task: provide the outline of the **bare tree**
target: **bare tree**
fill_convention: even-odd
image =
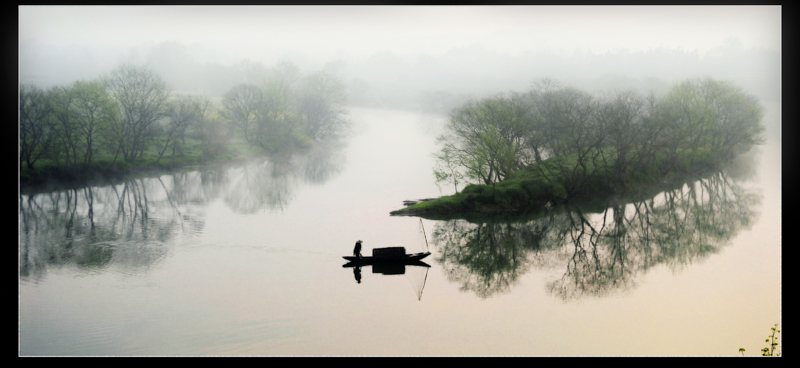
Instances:
[[[77,127],[77,144],[83,152],[83,165],[91,164],[94,153],[101,147],[97,143],[103,132],[116,118],[117,111],[114,102],[108,94],[102,81],[95,80],[93,81],[77,81],[72,84],[71,88],[74,95],[72,106]]]
[[[77,117],[73,105],[76,98],[75,91],[70,87],[56,86],[48,91],[53,119],[50,119],[51,129],[56,132],[56,138],[55,142],[58,147],[57,153],[52,156],[57,162],[64,158],[66,166],[76,165],[78,161],[78,149],[77,145],[79,132]]]
[[[186,131],[190,125],[195,124],[201,120],[207,106],[210,102],[207,98],[201,97],[182,95],[177,96],[167,104],[167,119],[164,137],[164,143],[162,148],[159,153],[158,161],[161,159],[168,148],[172,146],[172,155],[183,155],[182,146],[185,142]]]
[[[35,163],[47,153],[53,139],[54,135],[47,122],[51,112],[50,107],[47,102],[47,95],[45,91],[33,85],[24,84],[20,86],[19,97],[19,139],[20,149],[19,153],[20,167],[22,167],[23,162],[27,165],[28,169],[33,169]]]
[[[240,84],[230,89],[224,96],[222,101],[223,109],[223,116],[242,132],[246,141],[251,143],[255,137],[255,131],[256,125],[260,117],[263,101],[263,94],[261,90],[258,86],[251,84]]]
[[[605,138],[595,118],[594,113],[597,103],[589,94],[570,87],[544,92],[539,102],[539,110],[546,123],[544,135],[553,158],[541,164],[532,166],[554,189],[558,196],[571,196],[583,190],[603,168],[601,146]]]
[[[345,104],[347,100],[346,90],[345,86],[336,75],[327,71],[320,71],[309,75],[305,78],[299,98],[299,111],[307,120],[306,135],[312,139],[317,140],[340,134],[348,127]]]
[[[638,167],[637,163],[645,159],[645,156],[653,153],[643,139],[650,127],[644,123],[644,117],[646,102],[644,98],[633,91],[620,91],[613,96],[599,102],[594,114],[599,128],[603,131],[604,135],[603,149],[601,153],[603,165],[611,170],[612,187],[616,190],[622,190],[626,183],[627,178],[633,167]]]
[[[105,81],[110,94],[118,104],[119,117],[112,126],[113,134],[117,142],[117,150],[114,161],[120,152],[126,161],[130,161],[142,156],[145,149],[155,138],[158,128],[156,123],[164,116],[168,97],[170,92],[167,86],[159,76],[144,66],[124,65],[111,72]]]

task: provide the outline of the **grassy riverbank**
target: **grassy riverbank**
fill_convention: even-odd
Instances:
[[[541,209],[568,202],[573,202],[591,206],[591,203],[598,201],[604,203],[612,196],[629,196],[637,193],[648,192],[672,183],[682,183],[688,178],[718,167],[724,161],[719,157],[704,150],[683,151],[678,155],[679,159],[671,165],[672,169],[664,172],[664,157],[659,157],[645,170],[630,170],[621,178],[614,177],[610,167],[588,167],[580,169],[593,173],[591,175],[566,178],[562,173],[574,174],[575,170],[564,171],[564,160],[551,159],[530,166],[513,174],[510,178],[491,185],[469,184],[459,193],[422,202],[391,212],[391,215],[430,216],[463,213],[522,212]],[[582,183],[578,188],[569,184],[577,181]]]
[[[39,161],[33,170],[29,169],[24,165],[19,172],[19,183],[21,191],[36,190],[58,187],[80,186],[122,179],[126,177],[141,175],[150,175],[155,173],[171,171],[207,164],[245,160],[265,154],[262,149],[249,145],[241,139],[234,139],[229,142],[221,154],[210,157],[204,155],[200,141],[192,139],[187,139],[182,154],[172,155],[168,151],[159,160],[159,152],[154,149],[145,150],[142,157],[132,161],[123,161],[120,156],[115,162],[112,155],[101,155],[95,158],[91,165],[79,165],[67,166],[62,163],[44,159]]]

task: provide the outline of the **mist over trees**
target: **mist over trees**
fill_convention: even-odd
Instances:
[[[304,144],[340,135],[348,126],[346,105],[347,99],[345,87],[335,74],[324,70],[299,78],[296,68],[282,64],[272,71],[260,86],[248,83],[235,86],[222,97],[223,114],[243,135],[247,142],[269,150],[289,142]]]
[[[671,173],[683,173],[701,167],[722,163],[764,142],[763,109],[756,97],[747,94],[735,84],[705,78],[689,80],[677,84],[661,97],[632,90],[623,90],[598,96],[549,80],[538,81],[524,93],[514,92],[471,101],[452,111],[444,134],[437,138],[442,150],[434,155],[439,160],[433,171],[437,182],[455,184],[463,182],[492,185],[513,177],[534,179],[546,188],[516,188],[517,194],[544,191],[546,197],[561,200],[588,193],[624,192],[635,182],[652,182]],[[467,187],[463,192],[478,193],[479,189]]]
[[[706,52],[677,48],[657,47],[644,51],[618,49],[601,52],[585,49],[563,50],[532,50],[515,54],[507,54],[490,50],[479,44],[452,48],[437,56],[426,54],[406,55],[385,51],[363,58],[332,57],[322,60],[299,54],[274,55],[274,61],[240,60],[200,45],[169,41],[126,49],[107,47],[96,49],[58,47],[40,42],[27,42],[20,50],[20,79],[22,83],[33,83],[43,88],[68,84],[75,80],[90,79],[113,70],[122,61],[138,64],[146,64],[176,90],[213,96],[221,96],[234,86],[243,83],[259,84],[270,68],[263,65],[277,64],[281,60],[290,60],[302,71],[320,70],[331,60],[338,60],[344,65],[340,78],[347,88],[350,104],[356,106],[423,109],[432,112],[445,113],[470,99],[482,97],[510,90],[524,90],[533,79],[553,78],[590,93],[620,89],[632,89],[662,93],[671,85],[685,79],[705,76],[734,82],[763,101],[780,99],[781,52],[768,49],[746,48],[735,37]]]
[[[366,92],[351,95],[353,103],[369,106],[387,106],[390,102],[397,106],[409,106],[447,114],[453,108],[470,99],[483,97],[510,90],[525,90],[531,81],[543,78],[552,78],[590,93],[623,89],[633,89],[643,92],[665,93],[671,85],[686,79],[706,76],[721,80],[730,80],[764,100],[778,100],[780,88],[780,52],[761,49],[745,49],[734,39],[702,55],[696,51],[676,49],[658,48],[647,51],[612,50],[604,53],[578,52],[570,55],[541,51],[532,51],[516,55],[505,55],[488,50],[478,45],[451,50],[440,57],[406,57],[390,54],[377,58],[353,61],[349,65],[352,77],[365,82],[360,88]]]
[[[44,158],[60,165],[92,165],[99,158],[127,162],[144,159],[146,148],[155,150],[158,162],[170,156],[182,157],[187,146],[199,140],[204,157],[225,155],[227,143],[239,136],[250,146],[273,151],[285,145],[306,145],[347,130],[346,106],[413,109],[445,115],[472,102],[476,111],[493,104],[519,104],[513,114],[524,120],[531,113],[528,101],[530,81],[551,78],[576,89],[557,92],[566,95],[573,92],[572,103],[579,109],[581,93],[592,96],[592,103],[599,103],[595,96],[612,95],[617,91],[628,91],[628,108],[646,109],[653,98],[663,99],[672,85],[686,79],[706,75],[718,80],[729,80],[763,101],[779,100],[780,52],[764,49],[746,49],[734,38],[703,54],[689,50],[661,48],[634,52],[622,49],[598,53],[578,49],[573,53],[549,51],[530,51],[512,55],[488,50],[479,44],[450,49],[440,55],[400,55],[387,51],[361,59],[340,58],[325,63],[299,54],[274,55],[277,61],[270,68],[260,61],[234,59],[197,44],[185,44],[175,41],[144,45],[130,49],[84,50],[89,57],[42,58],[58,52],[39,42],[27,43],[20,53],[21,69],[20,162],[30,169]],[[525,130],[513,123],[497,132],[504,146],[492,146],[490,142],[472,142],[478,148],[468,162],[460,156],[459,163],[483,183],[501,180],[524,165],[575,149],[567,146],[548,146],[545,141],[553,141],[560,132],[556,129]],[[117,106],[109,111],[107,99],[120,106],[124,95],[111,93],[121,88],[119,59],[128,60],[155,75],[153,86],[163,84],[169,97],[161,106],[154,106],[152,119]],[[117,87],[108,87],[94,97],[73,97],[67,90],[92,88],[72,85],[75,80],[108,84],[116,74]],[[652,157],[643,146],[629,147],[620,144],[631,137],[617,134],[618,148],[635,156]],[[80,117],[76,107],[66,108],[88,98],[94,99],[89,108]],[[43,90],[49,101],[46,107],[36,107],[37,93],[32,88]],[[717,145],[743,139],[728,131]],[[181,101],[180,96],[203,96],[207,101]],[[607,119],[608,128],[634,135]],[[630,162],[618,162],[616,170],[631,169]],[[557,117],[572,125],[584,123],[564,116]],[[579,160],[598,160],[585,151]],[[452,167],[457,149],[448,148]],[[617,114],[608,103],[605,114]],[[461,109],[463,119],[469,119],[468,111]],[[542,117],[546,104],[535,115]],[[559,114],[553,104],[550,114]],[[199,103],[205,106],[199,114]]]
[[[303,76],[295,65],[284,61],[270,70],[257,63],[251,71],[252,78],[261,82],[239,84],[230,88],[221,98],[184,92],[175,93],[158,72],[145,65],[123,64],[105,75],[44,89],[34,84],[21,84],[19,91],[20,134],[19,147],[20,168],[24,177],[40,167],[57,168],[61,171],[104,170],[118,166],[126,167],[135,162],[156,163],[167,161],[171,162],[214,159],[227,153],[230,142],[241,140],[248,146],[266,153],[278,150],[308,147],[319,141],[339,136],[348,129],[345,87],[332,70],[323,70]]]

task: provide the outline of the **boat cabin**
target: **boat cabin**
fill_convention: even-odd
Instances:
[[[387,247],[385,248],[377,248],[373,249],[372,254],[373,258],[377,260],[386,259],[401,259],[406,256],[406,252],[404,247]]]

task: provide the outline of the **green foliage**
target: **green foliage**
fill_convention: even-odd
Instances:
[[[763,141],[762,109],[756,100],[730,83],[705,79],[681,82],[662,98],[643,96],[631,91],[622,91],[606,98],[597,98],[570,87],[563,87],[549,81],[541,81],[526,93],[501,94],[465,104],[452,112],[445,133],[437,139],[441,147],[434,170],[436,183],[472,180],[461,192],[469,196],[454,196],[444,208],[480,208],[484,210],[516,210],[525,206],[540,205],[549,201],[562,202],[572,198],[623,193],[641,186],[657,183],[667,178],[713,167]],[[456,199],[475,202],[455,206],[451,201]],[[436,201],[424,205],[425,210],[436,208]]]
[[[762,356],[780,356],[780,352],[776,350],[780,344],[777,341],[779,338],[775,335],[781,332],[778,328],[778,324],[776,324],[771,328],[772,332],[764,341],[769,345],[761,349]],[[739,353],[740,351],[744,357],[745,348],[739,348]]]
[[[344,85],[334,73],[326,70],[320,71],[301,78],[295,65],[284,63],[274,68],[261,85],[246,83],[232,87],[223,97],[221,115],[222,119],[234,126],[248,144],[260,147],[265,153],[296,147],[309,147],[315,140],[324,139],[341,134],[348,126],[345,107],[346,97]]]
[[[487,184],[494,183],[502,180],[521,168],[530,159],[524,138],[527,133],[530,110],[526,100],[517,94],[499,95],[477,101],[471,101],[452,112],[446,133],[437,139],[442,146],[439,162],[444,162],[444,166],[455,164],[462,166],[464,177]]]
[[[458,184],[464,180],[464,175],[461,171],[456,158],[452,150],[448,147],[442,147],[441,151],[433,156],[437,160],[433,170],[436,185],[438,186],[442,183],[454,184],[455,192],[458,193]]]
[[[294,65],[282,63],[267,74],[263,86],[251,85],[236,86],[220,99],[221,109],[214,105],[211,98],[191,95],[174,96],[159,75],[141,65],[122,65],[103,78],[89,81],[77,81],[67,86],[57,86],[48,91],[29,85],[20,85],[20,183],[24,185],[42,183],[51,178],[80,180],[106,174],[116,175],[134,170],[169,168],[211,161],[240,159],[278,150],[310,148],[319,139],[342,133],[347,126],[344,87],[332,71],[326,70],[302,79]]]
[[[778,338],[775,333],[780,333],[780,330],[777,330],[778,324],[776,324],[771,328],[772,332],[765,341],[770,345],[762,349],[762,356],[780,356],[780,352],[777,352],[774,350],[778,347],[779,343],[777,342]]]
[[[765,127],[761,123],[763,109],[755,97],[746,94],[739,88],[728,82],[705,79],[685,81],[672,88],[663,100],[664,116],[671,123],[670,130],[679,137],[678,147],[689,149],[699,147],[713,148],[721,156],[730,156],[748,151],[752,146],[763,143]]]
[[[530,167],[515,173],[512,177],[494,184],[468,184],[459,193],[423,202],[393,213],[440,214],[462,212],[484,211],[489,212],[506,211],[517,212],[540,207],[549,202],[555,204],[575,200],[584,202],[593,198],[604,198],[616,193],[614,185],[615,180],[613,171],[603,168],[596,170],[593,175],[586,177],[574,176],[584,183],[580,192],[571,192],[564,182],[547,177],[552,174],[547,170],[554,158],[535,164],[541,167],[535,169]],[[657,168],[647,171],[628,171],[624,180],[630,186],[629,190],[636,189],[659,183],[670,178],[679,177],[711,167],[712,163],[706,160],[708,156],[704,150],[687,151],[681,151],[677,157],[688,166],[687,170],[673,169],[669,171],[662,171]]]

